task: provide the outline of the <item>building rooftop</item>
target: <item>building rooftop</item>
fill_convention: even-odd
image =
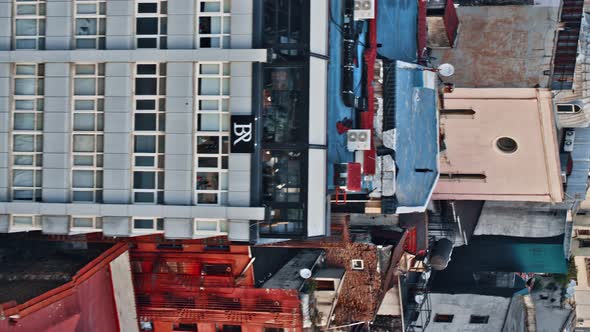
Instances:
[[[333,326],[361,321],[367,321],[372,320],[378,307],[382,278],[379,265],[378,247],[373,245],[364,243],[350,243],[345,246],[340,248],[330,248],[326,249],[326,265],[343,267],[346,271],[346,277],[343,283],[334,313],[334,317]],[[363,270],[353,270],[350,262],[354,259],[362,259],[364,267]]]
[[[316,272],[313,274],[313,278],[325,278],[342,279],[345,273],[345,269],[343,268],[337,268],[331,267],[333,268],[327,267],[329,268],[324,268],[320,269]]]
[[[341,91],[343,57],[342,56],[342,34],[340,26],[342,21],[342,16],[334,13],[340,13],[342,9],[342,2],[338,1],[332,1],[330,5],[334,21],[331,21],[330,28],[329,40],[330,52],[330,60],[328,66],[328,152],[328,188],[333,189],[334,167],[335,164],[353,162],[354,158],[354,153],[347,150],[346,135],[338,133],[336,129],[336,123],[346,118],[351,119],[355,128],[357,123],[353,108],[344,105],[340,91]],[[362,74],[363,66],[355,66],[354,71],[353,87],[356,87],[354,92],[356,96],[361,96]],[[365,48],[362,43],[358,43],[357,48],[357,56],[361,59]],[[362,37],[366,32],[367,24],[362,21],[360,31]]]
[[[438,177],[439,169],[438,165],[439,137],[436,87],[436,74],[419,66],[397,61],[395,65],[395,82],[390,82],[393,86],[384,88],[384,90],[395,89],[395,103],[392,109],[388,109],[385,101],[384,114],[392,111],[395,115],[395,141],[394,145],[395,155],[394,159],[396,168],[395,195],[399,212],[418,212],[423,211],[431,196]]]
[[[303,250],[285,264],[281,269],[262,285],[262,288],[281,289],[295,289],[299,290],[303,285],[305,280],[300,275],[300,270],[305,269],[313,270],[314,267],[320,262],[322,255],[322,250]]]
[[[11,301],[23,303],[50,290],[69,282],[78,271],[108,248],[108,246],[95,244],[77,248],[62,242],[52,241],[28,240],[11,234],[12,236],[0,235],[0,293],[0,303]]]
[[[417,33],[418,1],[406,1],[386,0],[384,1],[378,1],[377,15],[376,19],[377,25],[377,43],[381,45],[378,50],[379,55],[392,60],[400,60],[410,62],[415,62],[417,58]]]

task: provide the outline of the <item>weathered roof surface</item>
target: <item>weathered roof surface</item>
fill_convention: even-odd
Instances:
[[[343,268],[321,268],[323,269],[319,269],[315,274],[314,272],[313,278],[327,278],[342,279],[345,273],[345,269]]]
[[[455,74],[443,80],[453,83],[458,87],[484,88],[483,87],[529,88],[538,84],[542,87],[547,87],[549,83],[549,76],[544,75],[543,71],[551,69],[551,56],[554,45],[554,37],[557,26],[559,7],[523,6],[485,6],[465,7],[461,6],[456,10],[461,26],[455,48],[435,49],[431,54],[436,58],[435,65],[443,63],[451,63],[456,67]]]
[[[383,56],[393,60],[399,60],[411,62],[415,62],[417,55],[417,31],[418,1],[413,1],[382,0],[378,1],[377,16],[377,42],[379,45],[378,53]]]
[[[0,264],[0,303],[11,301],[22,303],[70,281],[76,272],[106,249],[104,246],[91,246],[83,250],[64,250],[62,243],[51,241],[26,240],[14,235],[5,235],[0,238],[0,253],[2,257],[2,264]]]
[[[326,248],[326,264],[330,266],[342,266],[346,271],[346,277],[342,285],[337,305],[334,311],[335,318],[332,323],[334,326],[344,324],[361,321],[369,321],[373,319],[376,313],[380,296],[381,282],[381,274],[378,269],[378,263],[377,246],[371,244],[361,243],[349,243],[342,247],[338,248]],[[364,270],[353,270],[351,264],[351,259],[362,259],[364,263]]]
[[[115,295],[113,291],[113,282],[109,268],[110,261],[126,252],[127,248],[126,244],[117,244],[104,252],[76,273],[72,280],[61,286],[39,295],[24,303],[15,305],[11,303],[4,306],[3,314],[15,318],[0,320],[0,331],[116,331],[120,330],[115,302]]]
[[[590,171],[590,127],[584,128],[574,128],[575,135],[573,152],[571,154],[572,161],[573,161],[571,173],[567,178],[566,193],[566,201],[581,201],[585,199],[588,188],[588,175]],[[586,109],[582,112],[590,114],[590,109]],[[587,107],[590,108],[590,103]]]
[[[484,203],[479,220],[473,235],[499,235],[516,237],[537,238],[541,238],[561,235],[565,232],[566,210],[552,204],[535,202],[517,202],[495,201],[488,201]]]
[[[281,289],[300,289],[302,286],[305,280],[301,278],[299,273],[301,269],[307,269],[312,270],[316,263],[317,265],[322,254],[322,250],[302,250],[281,268],[278,272],[262,285],[262,288]]]
[[[397,199],[398,208],[397,213],[418,212],[424,211],[433,191],[438,177],[439,131],[437,105],[437,98],[435,88],[437,78],[433,72],[426,71],[421,67],[398,61],[395,65],[395,138],[395,164],[396,168],[395,195]]]
[[[376,332],[383,332],[402,331],[403,329],[402,321],[400,316],[378,315],[374,321],[371,325],[371,331]]]

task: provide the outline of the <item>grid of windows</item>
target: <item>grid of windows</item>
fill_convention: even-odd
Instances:
[[[17,0],[14,2],[15,6],[14,13],[15,13],[14,30],[14,45],[15,49],[37,49],[41,50],[45,49],[45,30],[46,0]]]
[[[135,233],[152,233],[156,232],[160,233],[164,231],[164,218],[133,218],[132,223],[132,231]]]
[[[14,200],[20,200],[41,201],[42,179],[43,126],[44,92],[44,64],[16,64],[14,75],[14,93],[12,133],[13,145],[12,150],[13,154],[12,181],[12,194]]]
[[[74,74],[73,92],[74,98],[73,103],[73,143],[72,150],[73,154],[72,167],[72,202],[102,202],[103,162],[104,104],[104,64],[77,64],[73,66]]]
[[[10,232],[19,232],[28,231],[41,230],[41,216],[35,215],[11,215],[10,224]]]
[[[133,180],[133,199],[135,203],[151,203],[164,204],[164,164],[165,142],[165,111],[166,77],[166,63],[158,64],[136,64],[135,91],[134,131]]]
[[[213,219],[194,219],[194,231],[196,235],[205,235],[212,236],[223,235],[227,235],[228,229],[228,224],[227,220]]]
[[[197,116],[196,137],[196,174],[195,178],[196,204],[205,204],[222,205],[227,204],[228,179],[229,129],[229,96],[230,74],[229,63],[197,63],[196,68],[196,112]]]
[[[102,0],[76,0],[75,7],[75,19],[76,48],[81,49],[105,49],[106,21],[106,1]]]
[[[152,48],[167,49],[167,1],[153,0],[138,0],[136,10],[136,38],[137,48]]]
[[[84,233],[100,231],[102,228],[102,217],[84,216],[72,216],[70,219],[70,233]]]
[[[197,48],[230,48],[231,10],[231,0],[198,0],[197,17]]]
[[[306,199],[305,188],[306,167],[307,163],[305,151],[301,150],[276,150],[264,149],[262,152],[262,168],[263,202],[270,207],[270,218],[264,223],[260,224],[260,233],[264,235],[287,234],[295,235],[304,233],[305,210],[304,203]]]

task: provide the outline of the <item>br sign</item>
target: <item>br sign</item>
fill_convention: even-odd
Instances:
[[[253,129],[254,125],[254,117],[250,115],[232,115],[231,118],[231,147],[230,151],[233,153],[252,153],[254,146],[254,133]]]

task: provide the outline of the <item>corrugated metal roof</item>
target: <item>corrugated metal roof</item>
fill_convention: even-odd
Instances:
[[[590,171],[590,128],[575,128],[575,133],[574,148],[571,154],[573,165],[571,174],[567,177],[566,194],[566,201],[584,200],[588,189],[588,175]]]

